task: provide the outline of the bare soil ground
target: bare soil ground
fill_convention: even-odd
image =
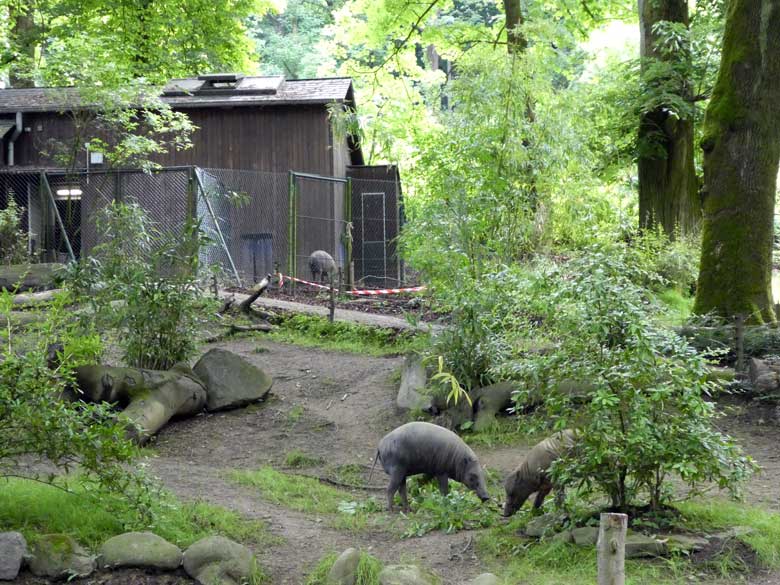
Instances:
[[[378,441],[385,433],[406,420],[396,412],[394,402],[396,387],[393,377],[402,358],[374,358],[271,343],[255,339],[241,339],[214,344],[236,352],[272,375],[275,380],[270,401],[231,412],[204,415],[171,424],[160,434],[154,448],[157,454],[150,462],[152,470],[170,490],[185,499],[201,499],[235,510],[248,517],[264,520],[279,543],[257,553],[262,564],[271,572],[273,584],[301,584],[305,575],[325,553],[358,545],[388,563],[417,562],[436,571],[447,585],[461,583],[484,570],[473,551],[473,533],[464,532],[448,535],[437,531],[418,538],[402,539],[388,530],[348,531],[335,529],[320,517],[289,510],[263,500],[255,490],[237,485],[226,477],[232,469],[256,469],[265,464],[283,468],[285,455],[295,449],[323,459],[325,464],[304,472],[325,475],[337,465],[362,464],[365,481]],[[765,468],[747,487],[747,500],[775,510],[780,509],[777,484],[780,477],[780,427],[775,423],[773,410],[733,400],[726,405],[730,415],[722,420],[722,429],[737,436],[750,454]],[[476,448],[484,464],[503,474],[514,468],[528,447]],[[779,576],[762,573],[749,581],[763,585],[780,584]],[[380,468],[370,483],[384,485],[385,477]]]

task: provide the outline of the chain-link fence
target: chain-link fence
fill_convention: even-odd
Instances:
[[[346,205],[349,181],[345,179],[295,173],[291,176],[294,193],[295,215],[293,222],[294,240],[296,241],[294,263],[288,270],[298,278],[307,279],[315,278],[308,261],[311,254],[319,250],[327,252],[334,260],[337,267],[342,270],[342,277],[346,282],[349,278],[350,248],[349,209]],[[337,278],[337,273],[328,276]]]
[[[202,224],[213,243],[205,251],[205,262],[211,266],[216,266],[231,274],[237,272],[243,284],[258,282],[267,274],[284,268],[287,263],[290,216],[289,211],[289,174],[284,173],[205,168],[196,171],[204,197],[199,198],[198,214],[202,219]]]
[[[402,264],[398,251],[397,240],[402,223],[402,210],[400,206],[400,195],[397,182],[373,179],[356,179],[352,180],[352,254],[356,282],[361,285],[376,287],[397,287],[403,280]]]
[[[21,211],[20,228],[28,234],[29,255],[37,261],[60,262],[87,257],[99,242],[96,219],[100,211],[114,201],[135,201],[144,209],[155,226],[162,231],[178,233],[189,219],[198,218],[210,242],[201,252],[201,264],[223,275],[223,281],[233,284],[251,284],[278,270],[306,279],[312,278],[307,258],[316,250],[326,250],[343,270],[343,279],[348,282],[352,273],[358,285],[393,286],[402,278],[396,243],[401,221],[398,186],[391,181],[334,178],[303,174],[188,167],[177,167],[145,172],[138,170],[76,172],[0,170],[0,209],[5,209],[12,199]]]

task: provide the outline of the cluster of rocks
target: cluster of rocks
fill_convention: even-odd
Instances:
[[[468,422],[473,423],[474,430],[479,431],[485,429],[495,422],[497,414],[512,406],[512,393],[520,389],[515,382],[501,382],[472,390],[469,394],[471,398],[471,404],[464,400],[459,400],[457,404],[447,404],[444,399],[427,391],[432,372],[427,369],[420,355],[412,354],[406,356],[401,375],[401,380],[396,402],[397,407],[402,410],[418,410],[432,414],[446,413],[449,425],[456,428]]]
[[[648,558],[662,556],[675,552],[683,552],[690,553],[702,550],[709,546],[723,542],[745,534],[751,530],[746,527],[736,527],[726,531],[703,535],[678,534],[674,533],[661,533],[651,536],[628,529],[625,542],[625,558]],[[564,518],[560,513],[548,513],[531,520],[524,529],[524,535],[531,538],[548,538],[585,547],[596,546],[599,532],[599,526],[584,526],[571,529],[562,529]]]
[[[439,582],[437,578],[423,569],[415,565],[398,564],[385,566],[378,576],[380,585],[435,585]],[[356,585],[358,576],[358,568],[361,557],[361,552],[354,548],[347,548],[336,560],[329,571],[326,581],[329,585]],[[500,585],[500,580],[494,574],[485,573],[464,584],[467,585]]]
[[[183,551],[177,546],[150,532],[131,532],[112,537],[101,546],[97,555],[92,555],[70,536],[63,534],[40,535],[29,547],[21,534],[17,532],[0,533],[0,580],[14,580],[24,565],[36,576],[55,580],[90,576],[96,569],[109,570],[125,568],[159,571],[174,571],[182,567],[186,574],[203,585],[237,585],[250,580],[257,570],[256,560],[252,552],[244,546],[221,536],[212,536],[201,539]]]

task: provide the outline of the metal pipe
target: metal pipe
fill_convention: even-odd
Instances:
[[[16,112],[15,127],[13,132],[10,137],[8,148],[8,166],[14,166],[15,162],[14,159],[15,155],[14,151],[15,149],[14,144],[15,142],[21,134],[23,129],[23,121],[22,112],[18,111],[20,112]]]

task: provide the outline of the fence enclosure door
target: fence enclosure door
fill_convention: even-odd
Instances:
[[[328,177],[304,173],[290,172],[290,179],[290,241],[295,243],[291,246],[288,261],[288,271],[291,275],[308,280],[312,278],[308,258],[315,250],[322,250],[328,253],[342,270],[346,281],[350,272],[349,268],[352,260],[351,191],[351,181],[347,178]]]

